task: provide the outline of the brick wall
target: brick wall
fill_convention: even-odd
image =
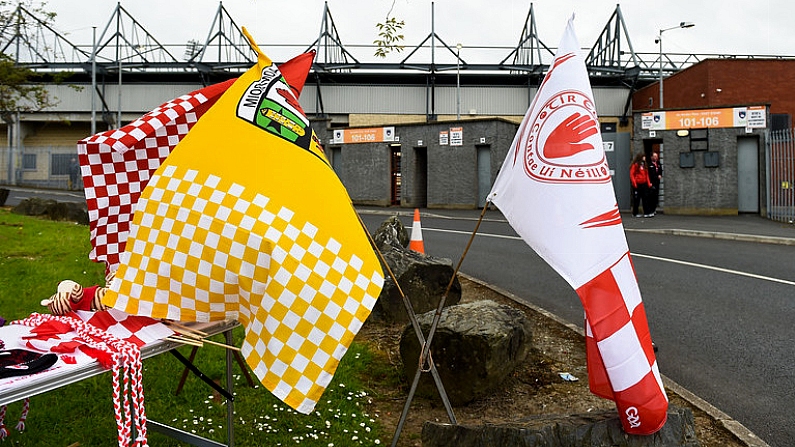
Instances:
[[[663,83],[665,109],[679,109],[702,108],[757,104],[771,104],[771,113],[795,115],[795,90],[791,89],[795,82],[795,60],[761,59],[708,59],[666,78]],[[633,111],[659,109],[659,83],[654,83],[640,90],[633,95]]]

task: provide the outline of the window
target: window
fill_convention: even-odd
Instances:
[[[51,154],[51,160],[50,175],[69,175],[70,169],[71,160],[77,158],[77,154],[65,153],[60,154]]]
[[[679,162],[680,168],[693,168],[695,165],[695,158],[693,152],[680,152],[679,157]]]
[[[774,113],[776,114],[771,114],[771,130],[779,130],[788,129],[792,127],[791,116],[788,114]]]
[[[708,129],[690,129],[690,151],[704,151],[709,149]]]
[[[719,164],[720,158],[718,151],[708,151],[703,153],[704,163],[704,167],[719,167],[720,163]]]
[[[24,153],[22,159],[22,166],[23,170],[36,170],[37,158],[37,154],[33,153]]]

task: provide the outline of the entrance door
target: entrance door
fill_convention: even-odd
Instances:
[[[491,179],[490,146],[477,146],[477,169],[478,191],[478,207],[482,208],[485,206],[487,196],[491,189]]]
[[[390,171],[391,183],[391,199],[390,201],[391,205],[401,205],[401,188],[402,184],[401,169],[401,149],[400,145],[390,145],[391,153]]]
[[[758,151],[758,141],[757,137],[738,137],[738,152],[738,212],[743,213],[759,213],[759,174]]]
[[[657,191],[658,211],[664,208],[665,194],[665,176],[664,174],[665,170],[664,147],[662,139],[644,139],[644,153],[647,163],[651,162],[652,156],[655,152],[658,156],[658,160],[663,169],[663,177],[660,182],[659,191]]]
[[[631,149],[630,134],[625,132],[619,133],[613,132],[609,132],[602,135],[605,153],[609,168],[610,168],[612,181],[617,203],[619,209],[629,209],[631,206],[630,193],[629,167],[632,156]]]
[[[415,167],[413,178],[414,184],[414,194],[413,196],[414,206],[422,208],[427,206],[427,147],[414,147]]]
[[[331,162],[333,170],[337,173],[338,177],[341,177],[342,161],[341,147],[331,147]]]

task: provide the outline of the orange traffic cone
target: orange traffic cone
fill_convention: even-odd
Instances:
[[[416,251],[420,253],[425,253],[423,240],[422,235],[422,231],[420,221],[420,216],[419,209],[415,208],[414,216],[413,220],[411,236],[409,245],[409,249]]]

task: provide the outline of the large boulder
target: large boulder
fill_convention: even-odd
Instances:
[[[21,201],[18,205],[12,208],[13,213],[21,215],[44,217],[52,220],[63,221],[73,221],[87,226],[89,222],[87,206],[85,203],[67,202],[60,202],[50,199],[43,199],[36,197],[32,197]]]
[[[520,362],[525,360],[531,347],[532,334],[529,322],[520,310],[487,299],[474,302],[452,306],[443,310],[431,344],[431,354],[452,405],[460,406],[487,395],[499,388]],[[420,345],[413,328],[409,324],[403,331],[400,343],[400,351],[407,377],[413,378],[419,363]],[[417,394],[428,397],[438,397],[438,390],[429,374],[423,374],[417,389]],[[421,327],[426,337],[429,332],[435,312],[430,312],[417,317]]]
[[[401,290],[409,301],[416,315],[436,309],[454,273],[454,268],[450,259],[431,256],[408,249],[409,237],[405,228],[397,217],[393,216],[384,221],[373,236],[374,240],[384,259],[398,281],[399,290],[385,268],[385,284],[373,309],[371,319],[389,324],[402,324],[409,321],[407,310],[400,292]],[[461,297],[461,284],[456,276],[445,300],[445,306],[453,305],[459,302]]]
[[[533,417],[510,423],[477,425],[452,425],[428,421],[424,423],[422,431],[422,447],[445,447],[453,445],[457,447],[486,447],[499,446],[522,447],[583,447],[600,446],[623,447],[701,447],[695,432],[694,417],[690,409],[669,406],[667,423],[656,433],[648,436],[628,435],[623,430],[616,411],[605,411],[584,415],[554,415]]]

